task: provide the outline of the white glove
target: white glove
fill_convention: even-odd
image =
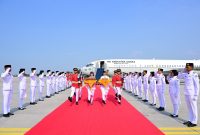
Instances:
[[[35,71],[34,69],[33,74],[36,74],[36,70]]]
[[[7,68],[6,71],[8,74],[11,70],[11,68]]]

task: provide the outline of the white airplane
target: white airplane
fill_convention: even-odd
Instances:
[[[133,72],[143,72],[141,71],[146,70],[149,72],[153,71],[157,71],[158,68],[162,68],[166,72],[170,70],[175,69],[179,71],[182,71],[185,67],[186,63],[194,63],[194,67],[197,72],[200,73],[200,60],[166,60],[148,59],[109,59],[105,60],[100,60],[94,61],[81,68],[82,73],[85,75],[89,75],[91,71],[92,72],[97,73],[99,69],[100,70],[107,70],[109,71],[109,75],[113,75],[114,70],[119,69],[123,70],[121,71],[126,73]]]

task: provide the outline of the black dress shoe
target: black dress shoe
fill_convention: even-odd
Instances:
[[[52,96],[46,96],[46,98],[50,98]]]
[[[118,101],[118,104],[121,104],[121,101]]]
[[[57,91],[55,94],[59,94]]]
[[[192,122],[188,121],[183,123],[185,125],[191,124],[190,123]]]
[[[143,99],[143,102],[147,102],[149,101],[145,99],[144,101]]]
[[[137,97],[139,95],[133,95]]]
[[[177,118],[179,116],[177,115],[171,114],[170,116],[173,118]]]
[[[25,110],[25,108],[21,107],[19,107],[18,110]]]
[[[3,117],[10,117],[10,115],[8,114],[3,114]]]
[[[70,97],[68,97],[68,99],[71,103],[72,102],[72,98]]]
[[[78,105],[78,102],[76,102],[76,105]]]
[[[138,97],[138,99],[142,99],[142,97]]]
[[[7,114],[11,115],[15,115],[13,113],[10,112]]]
[[[30,102],[30,105],[36,105],[32,102]]]
[[[87,100],[88,103],[90,103],[90,100]]]
[[[194,124],[190,122],[187,126],[190,127],[196,127],[197,125],[198,124]]]
[[[105,104],[107,103],[103,100],[102,99],[103,104]]]
[[[44,101],[44,99],[39,99],[39,101]]]
[[[158,107],[158,111],[164,111],[166,109],[164,107],[160,107],[159,109]]]
[[[156,104],[149,104],[152,106],[156,106]]]

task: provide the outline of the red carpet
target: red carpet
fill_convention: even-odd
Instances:
[[[67,101],[60,106],[54,111],[46,117],[34,127],[25,134],[28,135],[163,135],[163,133],[148,120],[131,105],[123,98],[121,106],[116,101],[112,90],[109,92],[107,104],[103,105],[101,101],[101,93],[99,89],[95,91],[95,98],[93,106],[87,103],[87,92],[84,88],[83,93],[83,97],[78,106],[75,105],[75,103],[71,103]]]

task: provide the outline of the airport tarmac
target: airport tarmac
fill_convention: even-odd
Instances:
[[[17,110],[18,104],[18,79],[14,77],[14,90],[11,108],[15,115],[10,117],[11,118],[6,118],[2,117],[2,93],[1,91],[0,98],[1,113],[0,116],[0,135],[3,134],[5,135],[9,133],[15,133],[22,134],[29,129],[35,125],[65,101],[66,101],[68,96],[70,92],[70,89],[67,90],[60,93],[60,94],[56,95],[49,99],[44,99],[46,100],[42,102],[38,102],[38,104],[33,106],[29,105],[30,88],[29,87],[29,78],[27,78],[27,85],[28,83],[27,92],[28,95],[25,101],[25,104],[27,109],[22,111]],[[173,110],[168,91],[168,86],[167,84],[165,93],[166,101],[166,111],[162,112],[157,111],[155,107],[150,106],[148,103],[145,103],[140,100],[136,97],[129,93],[125,91],[123,91],[123,97],[132,105],[139,111],[148,119],[165,133],[168,134],[200,134],[200,126],[199,126],[195,128],[189,128],[183,125],[182,123],[188,119],[187,113],[188,113],[183,93],[183,85],[182,83],[180,87],[181,89],[181,103],[180,107],[179,118],[174,119],[169,116],[170,114]],[[200,113],[200,100],[198,100],[198,108]],[[0,80],[0,87],[2,90],[2,80]],[[45,96],[46,89],[44,89],[43,96]],[[200,120],[198,122],[200,125]]]

